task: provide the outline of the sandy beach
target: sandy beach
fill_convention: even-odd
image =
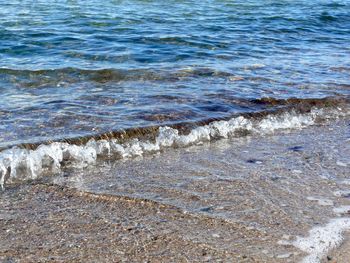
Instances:
[[[300,262],[346,262],[350,261],[348,235],[342,243],[342,237],[347,231],[346,227],[338,231],[327,232],[327,226],[334,220],[341,220],[347,226],[349,198],[349,158],[350,154],[348,118],[323,125],[309,127],[302,130],[283,131],[267,136],[252,136],[215,141],[211,143],[184,148],[172,149],[158,154],[112,163],[102,161],[91,171],[87,168],[77,171],[66,170],[61,176],[44,178],[30,183],[9,185],[0,195],[0,219],[1,223],[0,248],[0,258],[2,262],[217,262]],[[319,229],[319,237],[310,234],[312,229]]]
[[[350,1],[337,0],[291,1],[252,0],[246,1],[138,1],[93,0],[85,1],[2,1],[0,7],[0,263],[39,262],[297,262],[305,263],[334,262],[350,263]]]

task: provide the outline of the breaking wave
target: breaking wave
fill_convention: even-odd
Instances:
[[[39,144],[31,147],[31,149],[20,146],[15,146],[4,150],[0,152],[0,184],[2,188],[6,183],[34,179],[46,172],[52,173],[59,172],[62,167],[67,164],[72,164],[76,167],[83,167],[95,163],[98,158],[109,158],[113,159],[130,158],[146,154],[159,152],[166,148],[175,147],[185,147],[191,145],[210,141],[222,138],[237,137],[249,134],[270,134],[276,130],[301,128],[316,124],[327,119],[333,119],[349,115],[350,111],[348,105],[342,105],[345,107],[336,106],[338,107],[320,108],[313,107],[308,111],[301,111],[296,109],[266,113],[256,113],[255,115],[237,116],[227,120],[222,120],[212,121],[204,125],[185,130],[180,127],[174,127],[164,126],[151,129],[154,133],[146,134],[150,129],[140,130],[140,135],[148,135],[136,137],[126,136],[126,134],[109,138],[108,136],[100,136],[88,139],[79,145],[65,141]]]

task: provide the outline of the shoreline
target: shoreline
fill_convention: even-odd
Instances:
[[[263,114],[256,119],[242,116],[234,117],[228,120],[214,121],[206,125],[195,127],[185,134],[179,129],[166,126],[159,127],[153,139],[145,140],[141,140],[141,138],[133,138],[125,134],[125,142],[114,139],[89,140],[86,144],[81,145],[71,144],[67,142],[53,142],[49,144],[41,144],[36,150],[23,149],[15,147],[0,152],[0,185],[3,189],[7,182],[14,182],[17,180],[36,179],[46,172],[51,173],[56,173],[61,171],[61,167],[70,162],[77,167],[93,165],[97,163],[100,159],[108,159],[112,160],[121,159],[126,159],[162,152],[168,148],[185,148],[192,145],[204,144],[216,140],[258,135],[269,135],[282,130],[290,130],[304,128],[314,125],[325,123],[331,120],[335,120],[349,115],[349,108],[347,104],[341,105],[344,107],[334,107],[316,108],[312,106],[316,101],[311,101],[310,104],[298,106],[300,112],[294,110],[288,111],[280,109],[281,114],[269,114],[266,112],[257,113],[257,115]],[[327,99],[321,102],[327,104]],[[138,131],[145,136],[144,131]],[[302,110],[305,105],[307,109]]]
[[[102,162],[92,169],[77,171],[66,171],[60,176],[47,178],[20,185],[11,185],[0,194],[0,221],[2,226],[0,240],[0,260],[12,262],[58,261],[89,262],[97,259],[103,262],[112,261],[118,262],[137,261],[159,262],[163,260],[181,262],[201,261],[240,262],[298,262],[306,258],[307,254],[292,244],[299,237],[308,238],[311,229],[326,226],[333,218],[347,218],[344,214],[338,215],[332,210],[350,205],[346,194],[350,189],[348,181],[350,163],[345,158],[350,152],[348,133],[348,119],[343,119],[320,126],[312,126],[301,130],[279,131],[272,135],[228,139],[186,148],[173,149],[157,154],[115,163]],[[316,255],[327,261],[327,255],[338,262],[350,261],[348,252],[349,239],[338,248],[326,247]]]

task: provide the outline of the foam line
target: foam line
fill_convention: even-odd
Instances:
[[[318,227],[311,229],[308,237],[298,237],[297,240],[292,243],[293,245],[303,251],[309,254],[302,261],[302,263],[316,263],[320,262],[327,254],[330,250],[335,248],[341,244],[343,240],[343,236],[342,233],[346,230],[350,228],[350,218],[338,218],[330,221],[327,225]]]
[[[54,172],[60,169],[62,164],[68,161],[77,166],[85,166],[94,163],[99,156],[108,156],[112,155],[116,158],[128,158],[137,156],[141,156],[146,153],[157,152],[165,148],[174,147],[184,147],[190,145],[215,139],[232,137],[247,133],[258,134],[267,134],[280,129],[284,129],[301,128],[312,125],[320,118],[332,118],[340,116],[345,113],[340,109],[327,110],[321,109],[313,109],[308,113],[304,114],[293,112],[289,112],[278,115],[268,115],[261,119],[248,118],[241,116],[233,118],[227,121],[214,121],[206,125],[197,127],[193,129],[186,135],[182,135],[177,129],[165,126],[158,129],[158,134],[154,140],[150,141],[142,141],[136,138],[126,142],[121,143],[117,139],[103,140],[96,140],[92,139],[84,145],[76,145],[63,142],[55,142],[47,145],[43,144],[34,150],[24,149],[17,147],[4,150],[0,153],[0,184],[3,188],[5,183],[17,180],[35,179],[44,171]]]

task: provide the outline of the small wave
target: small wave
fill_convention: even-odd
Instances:
[[[21,81],[26,84],[23,86],[33,87],[45,84],[54,84],[63,81],[71,83],[75,83],[83,81],[91,81],[97,83],[117,82],[126,81],[171,81],[180,80],[185,78],[214,77],[228,78],[234,76],[234,74],[228,72],[216,70],[209,67],[189,67],[174,69],[175,68],[151,69],[147,68],[131,69],[116,69],[112,68],[100,69],[85,69],[68,67],[66,68],[31,70],[25,69],[18,69],[0,68],[0,75],[18,78],[17,81]]]
[[[293,110],[288,110],[283,112],[267,113],[260,113],[253,115],[237,116],[227,120],[212,121],[206,124],[191,129],[182,127],[171,127],[167,126],[159,127],[153,127],[145,129],[133,130],[134,134],[130,133],[121,133],[116,136],[101,135],[97,137],[91,138],[80,139],[80,145],[66,142],[55,142],[48,144],[41,144],[30,149],[21,148],[17,146],[3,150],[0,154],[0,184],[3,188],[6,182],[14,182],[20,180],[35,179],[46,171],[51,172],[59,171],[62,165],[68,163],[72,163],[76,166],[83,167],[87,165],[95,163],[99,157],[122,158],[127,158],[139,156],[149,153],[154,153],[170,147],[183,147],[222,138],[226,138],[236,136],[242,136],[248,134],[268,134],[280,129],[290,129],[301,128],[315,124],[322,120],[349,115],[349,109],[344,109],[337,107],[319,109],[314,107],[309,112],[304,112]]]

